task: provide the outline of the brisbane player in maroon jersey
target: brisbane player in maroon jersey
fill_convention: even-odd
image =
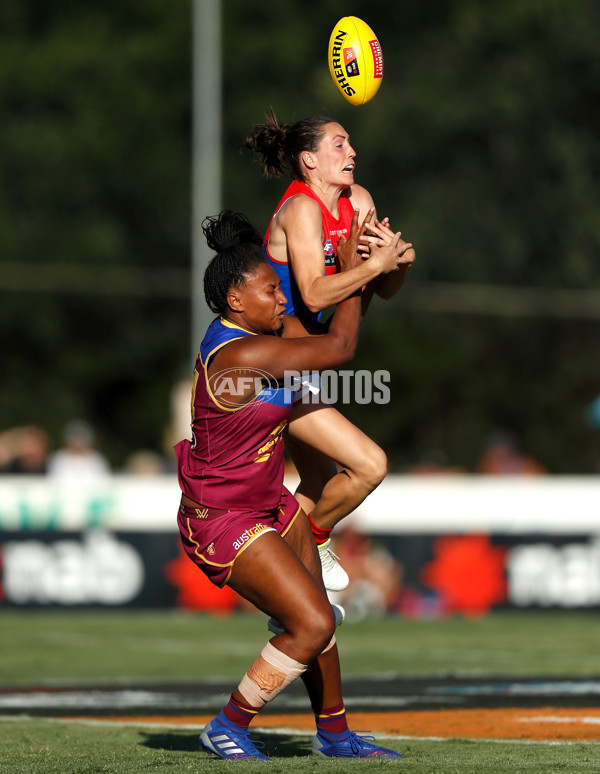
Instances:
[[[225,759],[269,759],[250,738],[247,726],[262,708],[299,676],[304,681],[317,721],[312,753],[329,757],[401,757],[398,753],[378,746],[348,730],[341,690],[340,666],[335,638],[335,617],[324,588],[318,552],[309,522],[292,494],[283,487],[284,468],[282,435],[295,395],[296,385],[286,384],[286,372],[339,367],[354,356],[361,313],[361,293],[358,289],[338,305],[329,325],[310,334],[298,319],[285,314],[286,301],[277,275],[262,253],[260,236],[243,216],[225,210],[219,217],[207,219],[202,226],[210,248],[217,252],[205,273],[205,296],[210,309],[218,315],[209,327],[197,358],[192,405],[192,439],[177,444],[179,482],[183,493],[177,521],[186,552],[215,585],[226,584],[279,623],[279,629],[247,671],[223,710],[201,731],[201,746]],[[368,238],[372,248],[369,260],[381,268],[395,264],[399,235],[378,226]],[[356,248],[359,239],[358,216],[356,212],[348,237],[339,247],[341,273],[363,265]]]
[[[373,199],[367,190],[354,182],[355,152],[343,127],[333,119],[326,117],[310,117],[289,125],[278,121],[273,111],[266,112],[266,123],[256,126],[246,140],[245,147],[260,154],[264,176],[282,177],[289,173],[293,179],[278,205],[265,235],[263,250],[282,280],[282,286],[288,299],[286,310],[304,320],[317,319],[321,311],[345,299],[363,286],[363,315],[374,293],[387,300],[403,285],[415,257],[411,244],[398,240],[395,264],[382,269],[369,261],[340,272],[337,257],[337,247],[340,236],[348,236],[353,210],[359,209],[360,224],[367,225],[374,212]],[[290,418],[285,443],[301,478],[295,496],[309,516],[320,552],[326,589],[341,592],[348,584],[348,576],[331,550],[330,534],[335,524],[351,512],[379,485],[387,470],[387,460],[383,450],[334,408],[314,402],[295,405]]]

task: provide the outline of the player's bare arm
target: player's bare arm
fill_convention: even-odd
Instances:
[[[308,308],[313,312],[318,312],[343,300],[388,268],[388,264],[380,260],[362,262],[351,270],[332,275],[324,275],[322,224],[320,207],[316,202],[308,197],[300,195],[289,200],[277,215],[278,225],[285,232],[288,252],[287,256],[303,299]],[[270,244],[271,253],[276,257]],[[389,270],[394,267],[390,263]]]
[[[399,240],[399,252],[398,263],[396,269],[390,272],[381,275],[373,280],[372,285],[376,294],[383,299],[387,300],[394,296],[397,291],[404,285],[416,256],[412,243],[408,243],[401,239]]]
[[[225,369],[245,370],[258,369],[266,371],[277,380],[283,378],[286,371],[320,370],[339,367],[353,358],[356,349],[361,311],[360,293],[356,293],[338,305],[326,333],[314,336],[306,334],[300,338],[286,338],[270,335],[258,335],[234,340],[216,354],[209,367],[209,376]],[[246,402],[247,397],[251,397],[250,393],[246,396],[239,396],[240,404]],[[302,333],[301,329],[297,328],[296,333]]]
[[[390,298],[404,285],[416,256],[412,244],[401,240],[399,245],[405,249],[399,254],[399,261],[396,269],[378,277],[373,281],[372,290],[380,297],[386,300]],[[374,207],[373,199],[366,189],[358,185],[353,185],[351,200],[354,206],[362,213]],[[389,227],[389,218],[383,218],[382,225]]]
[[[372,210],[373,212],[373,217],[376,218],[376,208],[372,197],[368,190],[357,184],[352,184],[350,189],[351,193],[350,198],[353,208],[359,210],[359,222],[362,224],[368,212]]]

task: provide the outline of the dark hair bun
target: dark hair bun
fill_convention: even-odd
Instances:
[[[230,312],[227,297],[230,289],[244,284],[247,278],[257,266],[266,262],[262,249],[263,239],[244,215],[224,209],[218,216],[209,216],[202,222],[202,229],[210,249],[216,252],[206,268],[204,276],[204,289],[206,301],[210,309],[217,314],[226,315]]]
[[[262,238],[254,227],[242,213],[235,213],[230,210],[223,210],[218,217],[210,216],[202,222],[202,229],[209,248],[217,253],[243,245],[262,245]]]

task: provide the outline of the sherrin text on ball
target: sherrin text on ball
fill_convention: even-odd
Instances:
[[[335,26],[330,37],[328,49],[328,60],[331,76],[338,90],[345,99],[352,104],[358,106],[365,104],[375,96],[381,84],[383,76],[383,59],[381,46],[372,29],[362,20],[353,16],[342,17]]]

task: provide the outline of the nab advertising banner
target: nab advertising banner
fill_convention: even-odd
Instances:
[[[176,556],[177,546],[172,537],[147,533],[114,533],[98,529],[83,532],[37,532],[33,533],[17,532],[4,539],[2,546],[2,591],[4,604],[20,606],[36,605],[83,606],[120,606],[133,604],[146,607],[162,606],[174,604],[176,594],[169,587],[162,571],[169,561]]]
[[[447,477],[397,476],[391,477],[336,529],[335,548],[351,577],[350,587],[338,599],[354,617],[392,612],[407,616],[426,617],[454,614],[483,615],[493,608],[600,608],[600,483],[594,479],[493,480],[466,476]],[[96,488],[55,485],[46,479],[1,478],[0,486],[0,606],[50,608],[179,607],[225,614],[245,604],[232,590],[215,588],[182,551],[175,521],[179,497],[176,479],[169,476],[153,479],[118,476]]]
[[[448,614],[457,612],[472,615],[481,615],[496,607],[531,608],[581,608],[600,607],[600,536],[572,535],[447,534],[443,535],[387,535],[384,544],[401,566],[402,580],[396,604],[397,611],[409,615],[426,616],[428,606],[431,613]]]
[[[213,586],[181,550],[178,535],[161,532],[113,532],[95,528],[81,532],[17,532],[3,536],[0,546],[1,579],[0,584],[0,605],[15,607],[138,607],[142,608],[177,607],[214,612],[230,612],[242,601],[229,589],[219,589]]]

